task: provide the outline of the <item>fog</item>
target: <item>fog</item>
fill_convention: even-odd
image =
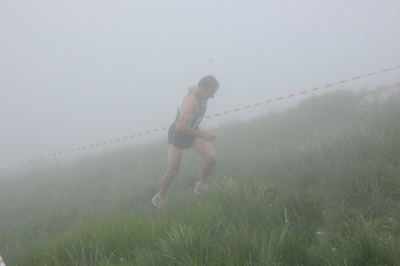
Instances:
[[[0,168],[43,155],[168,126],[173,122],[177,108],[189,86],[195,85],[205,75],[213,74],[220,83],[220,89],[209,103],[207,113],[209,115],[313,88],[400,65],[400,0],[306,1],[130,1],[120,0],[116,1],[92,0],[84,1],[0,0]],[[372,87],[399,82],[400,68],[329,89]],[[274,108],[272,104],[203,121],[203,127],[237,119],[246,119]],[[166,136],[166,130],[141,138],[149,140]],[[124,147],[141,141],[139,137],[119,143]],[[9,168],[2,171],[13,171]]]

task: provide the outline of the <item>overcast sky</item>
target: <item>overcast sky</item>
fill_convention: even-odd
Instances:
[[[400,65],[400,0],[278,1],[208,1],[176,1],[88,0],[84,1],[20,0],[0,0],[0,168],[46,154],[167,126],[173,122],[177,107],[190,85],[195,85],[205,75],[212,74],[220,81],[220,89],[213,100],[209,102],[208,114],[229,110],[284,95]],[[346,87],[391,84],[399,81],[400,68],[356,83],[348,83]]]

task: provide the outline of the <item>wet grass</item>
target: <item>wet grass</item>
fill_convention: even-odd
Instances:
[[[9,178],[0,178],[0,253],[8,265],[400,265],[399,235],[400,231],[400,118],[398,105],[392,104],[364,114],[355,113],[355,108],[363,94],[343,91],[336,92],[308,99],[291,109],[257,118],[251,121],[225,124],[212,131],[219,137],[214,145],[219,157],[217,166],[209,181],[210,191],[207,195],[197,195],[192,191],[201,169],[201,158],[191,150],[186,152],[181,171],[168,192],[168,205],[165,212],[159,213],[151,203],[151,198],[156,192],[166,165],[167,144],[163,141],[124,149],[88,158],[83,158],[67,169],[61,170],[59,178],[55,178],[54,169],[41,169]]]

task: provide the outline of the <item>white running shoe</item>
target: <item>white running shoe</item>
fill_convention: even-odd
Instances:
[[[198,194],[202,194],[208,192],[209,190],[207,183],[206,183],[202,186],[198,186],[196,182],[196,184],[194,190],[194,192]]]
[[[157,198],[157,194],[154,194],[156,195],[152,198],[152,202],[154,206],[156,206],[159,211],[161,210],[165,207],[166,203],[166,199],[162,200],[158,200]]]

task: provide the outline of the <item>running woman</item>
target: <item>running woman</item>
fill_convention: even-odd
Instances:
[[[198,195],[208,190],[207,180],[215,165],[217,160],[217,155],[211,143],[217,138],[211,133],[200,131],[199,126],[205,115],[208,100],[213,98],[219,87],[219,84],[215,77],[210,75],[205,77],[200,80],[197,87],[190,87],[189,92],[179,107],[177,113],[174,123],[170,127],[168,133],[168,141],[170,144],[168,154],[168,166],[166,171],[161,180],[161,185],[159,191],[152,199],[153,204],[160,210],[165,202],[165,194],[174,178],[178,175],[181,164],[183,150],[192,148],[204,158],[204,165],[202,169],[201,176],[195,186],[194,190]]]

